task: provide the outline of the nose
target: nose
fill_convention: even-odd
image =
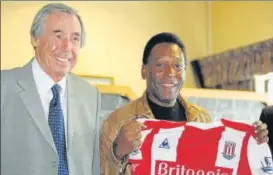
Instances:
[[[67,38],[63,40],[62,43],[62,48],[66,51],[67,51],[71,50],[72,46],[72,42]]]
[[[175,70],[172,65],[169,64],[165,66],[164,69],[164,75],[169,76],[174,76],[175,74]]]

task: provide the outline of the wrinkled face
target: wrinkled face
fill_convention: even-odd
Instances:
[[[176,100],[179,94],[185,79],[185,62],[184,55],[182,51],[178,45],[170,43],[161,43],[154,46],[152,50],[148,59],[148,63],[142,67],[142,74],[145,79],[146,77],[147,90],[149,98],[154,102],[162,106],[172,106]]]
[[[32,43],[33,47],[37,47],[35,51],[37,60],[43,69],[53,80],[58,81],[68,72],[70,72],[75,65],[77,61],[77,57],[80,49],[81,37],[81,27],[78,18],[74,15],[61,12],[56,12],[48,15],[44,21],[43,29],[42,34],[36,37],[32,37]]]

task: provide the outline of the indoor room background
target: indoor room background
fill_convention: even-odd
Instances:
[[[123,2],[119,1],[115,2],[91,2],[84,1],[80,2],[64,2],[74,7],[78,10],[83,19],[87,34],[86,46],[85,44],[80,55],[78,63],[73,72],[79,75],[89,75],[110,76],[114,78],[116,85],[123,85],[131,87],[138,97],[143,93],[145,86],[145,81],[141,79],[140,72],[143,49],[148,39],[153,35],[160,32],[167,31],[178,34],[184,42],[187,50],[188,62],[194,59],[204,57],[208,55],[225,51],[229,49],[243,46],[268,39],[273,37],[273,2],[215,2],[201,1],[189,2],[185,1],[175,2],[157,2],[153,1],[145,2]],[[29,33],[32,20],[37,11],[44,5],[50,2],[21,2],[1,2],[1,70],[25,65],[33,57],[34,53],[30,43],[30,35]],[[187,80],[184,87],[196,87],[191,66],[187,68]]]

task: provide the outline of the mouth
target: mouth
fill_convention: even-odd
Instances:
[[[59,61],[63,63],[67,63],[71,61],[71,58],[61,57],[60,57],[55,58]]]
[[[171,84],[167,83],[169,84],[161,84],[161,86],[167,88],[171,88],[176,86],[176,84]]]

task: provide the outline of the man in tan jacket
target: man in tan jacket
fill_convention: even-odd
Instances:
[[[211,118],[207,112],[207,111],[200,107],[189,103],[183,97],[180,92],[185,80],[186,68],[186,64],[187,62],[185,48],[181,40],[176,35],[169,33],[160,33],[160,34],[153,36],[146,45],[143,56],[143,63],[141,71],[142,78],[146,80],[147,87],[142,97],[139,98],[127,105],[113,112],[104,122],[101,129],[100,144],[101,174],[105,175],[130,174],[130,166],[127,162],[128,154],[141,145],[141,130],[144,126],[136,121],[135,119],[139,117],[143,117],[174,121],[186,121],[207,122],[211,122]],[[259,122],[255,122],[260,141],[263,142],[268,141],[266,125]]]

